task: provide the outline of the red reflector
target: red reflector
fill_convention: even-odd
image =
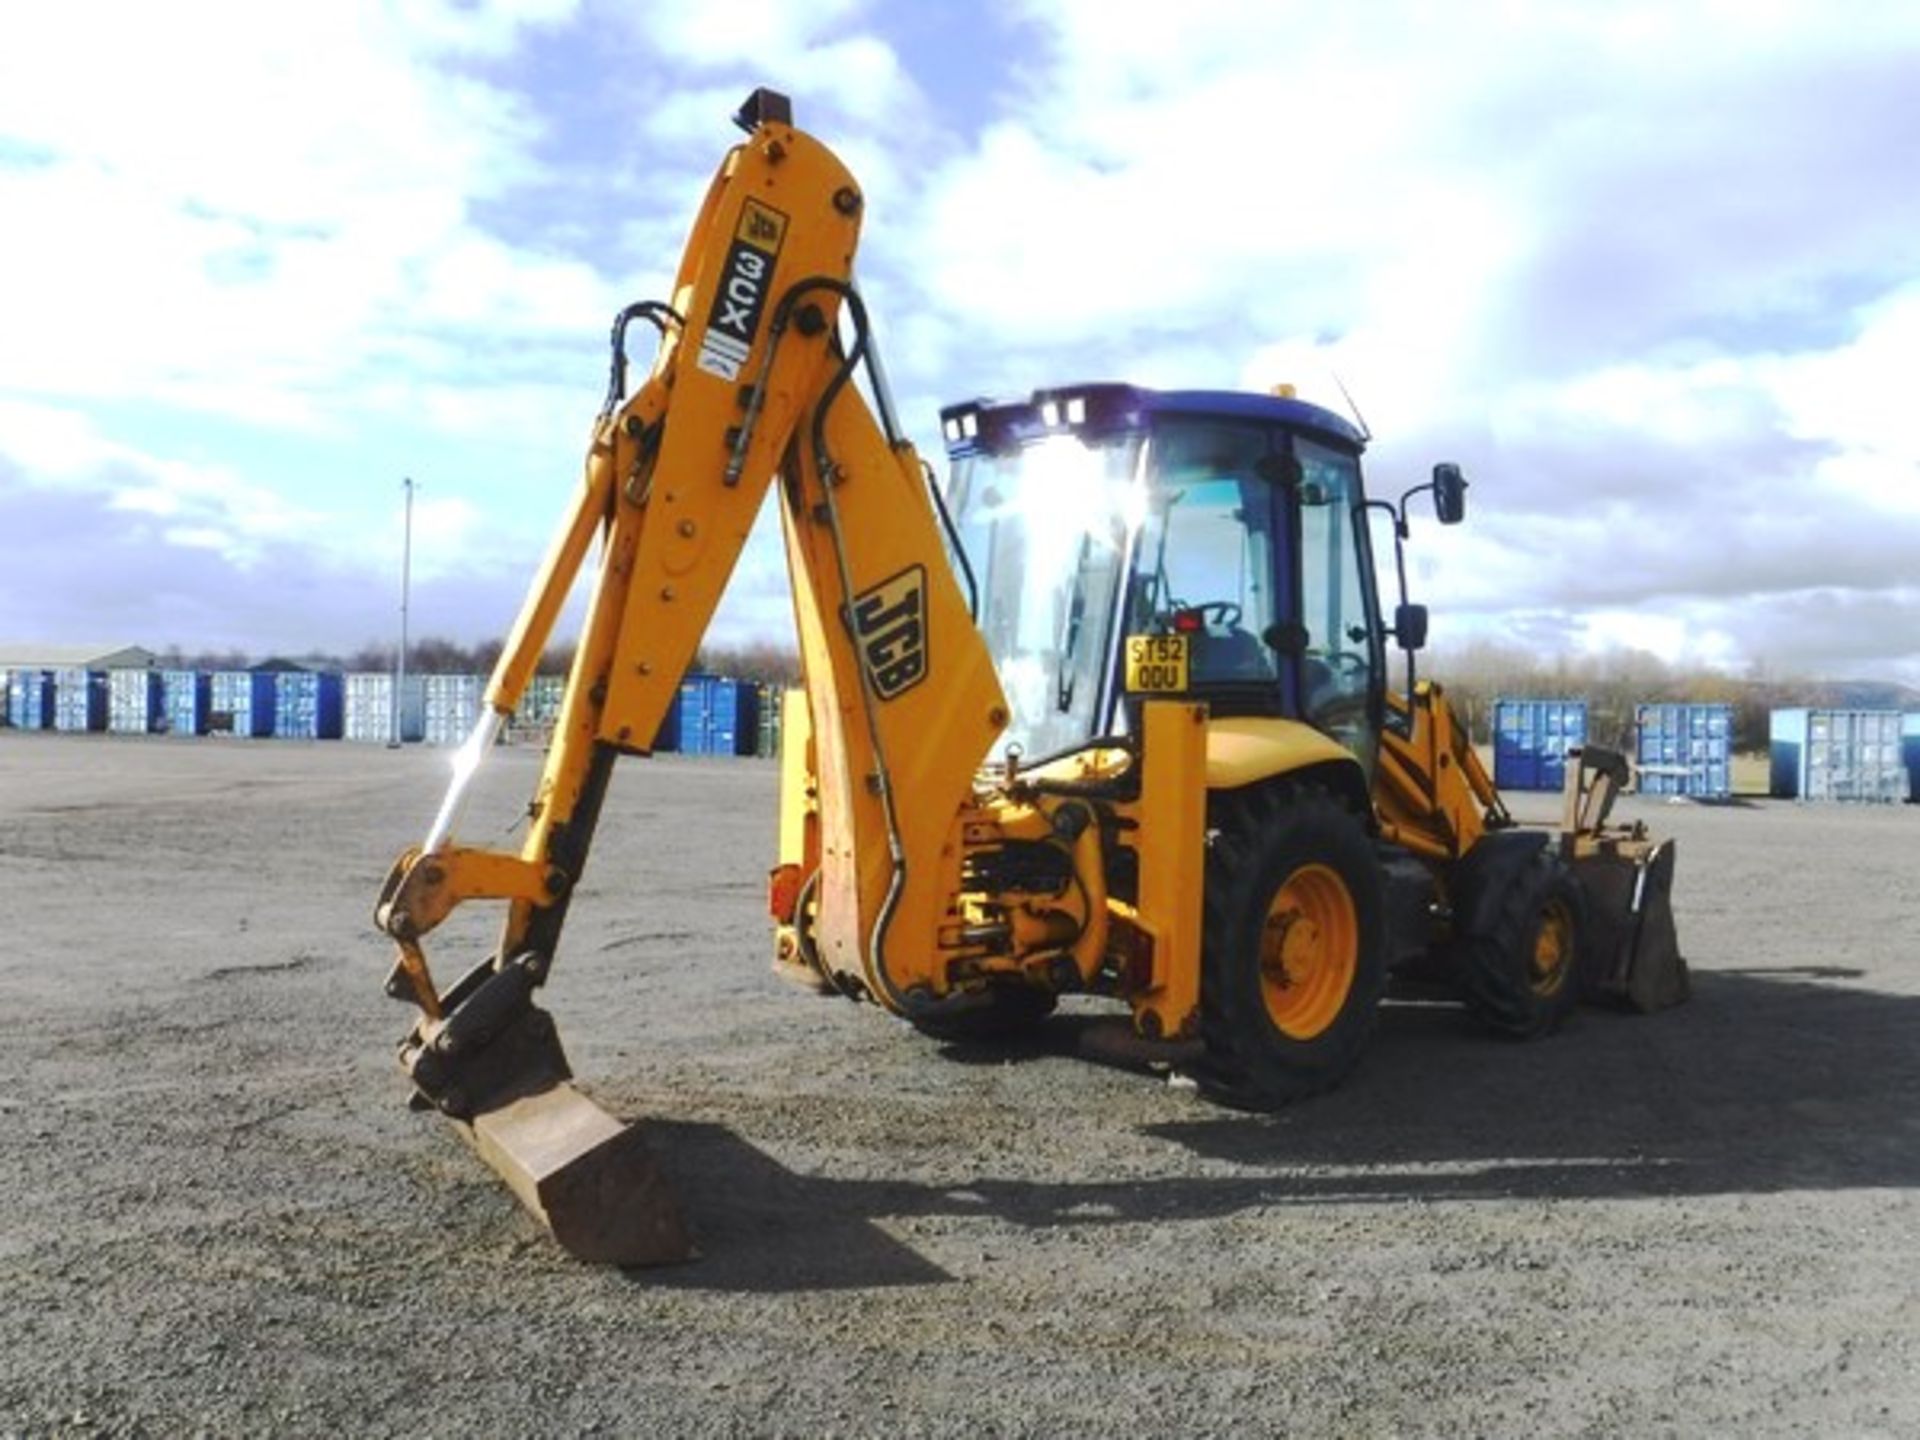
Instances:
[[[1172,627],[1176,633],[1186,634],[1197,633],[1204,629],[1204,621],[1201,611],[1190,609],[1175,612],[1172,618]]]
[[[769,878],[769,910],[775,920],[784,924],[792,924],[802,878],[799,865],[789,863],[772,868]]]

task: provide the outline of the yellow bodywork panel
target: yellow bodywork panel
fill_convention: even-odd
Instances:
[[[780,863],[797,866],[803,875],[812,871],[818,864],[818,806],[814,788],[811,723],[805,691],[787,688],[780,693],[780,807],[777,856]]]
[[[1211,790],[1236,789],[1311,766],[1331,763],[1351,765],[1358,774],[1360,765],[1351,752],[1321,732],[1298,720],[1256,717],[1213,718],[1207,725],[1206,750],[1206,787]]]
[[[1208,722],[1206,706],[1162,700],[1143,705],[1142,781],[1138,809],[1139,905],[1123,917],[1150,940],[1152,954],[1149,984],[1134,999],[1135,1028],[1152,1038],[1187,1037],[1197,1033],[1201,976],[1202,913],[1205,865],[1205,778],[1211,785],[1216,722]]]

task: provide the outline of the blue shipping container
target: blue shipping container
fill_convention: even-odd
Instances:
[[[1770,718],[1770,793],[1777,799],[1895,802],[1905,798],[1909,782],[1902,760],[1902,716],[1896,711],[1791,708],[1772,711]]]
[[[1733,721],[1732,705],[1723,704],[1658,703],[1636,707],[1638,786],[1642,794],[1721,800],[1730,798]]]
[[[162,707],[162,731],[176,735],[197,736],[207,734],[210,717],[210,678],[206,673],[188,670],[161,671]]]
[[[675,753],[681,749],[681,696],[676,694],[656,733],[653,749],[653,753]]]
[[[753,683],[724,677],[690,674],[684,678],[680,690],[678,747],[682,753],[735,756],[752,754],[758,737],[758,689]]]
[[[276,690],[274,673],[261,671],[219,671],[210,676],[209,733],[228,733],[237,737],[254,738],[269,736],[273,733],[274,707]]]
[[[54,729],[71,733],[103,732],[107,728],[108,710],[108,683],[105,671],[82,669],[54,670]]]
[[[1582,700],[1526,700],[1496,699],[1493,718],[1495,783],[1498,789],[1556,791],[1564,787],[1567,751],[1586,744],[1587,704]]]
[[[342,738],[344,717],[343,676],[337,671],[285,671],[274,674],[273,734],[279,738],[318,740]]]
[[[54,681],[50,671],[29,669],[9,671],[5,677],[7,719],[11,727],[24,730],[43,730],[52,728],[55,709]]]

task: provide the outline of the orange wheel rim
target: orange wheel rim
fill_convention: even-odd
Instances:
[[[1359,930],[1357,911],[1351,894],[1341,877],[1326,865],[1310,864],[1294,870],[1275,894],[1268,911],[1260,940],[1260,973],[1263,998],[1270,1020],[1281,1032],[1294,1039],[1309,1040],[1323,1034],[1343,1011],[1357,973]]]
[[[1574,950],[1574,928],[1571,914],[1563,901],[1550,901],[1543,911],[1529,962],[1528,982],[1534,992],[1542,997],[1557,994],[1567,982]]]

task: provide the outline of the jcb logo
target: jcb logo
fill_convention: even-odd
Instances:
[[[924,678],[927,671],[926,615],[924,594],[925,570],[915,565],[872,587],[855,598],[851,609],[853,633],[875,692],[883,700],[893,700]]]
[[[736,238],[754,245],[770,254],[776,254],[783,242],[787,219],[783,214],[749,198],[744,205]]]

